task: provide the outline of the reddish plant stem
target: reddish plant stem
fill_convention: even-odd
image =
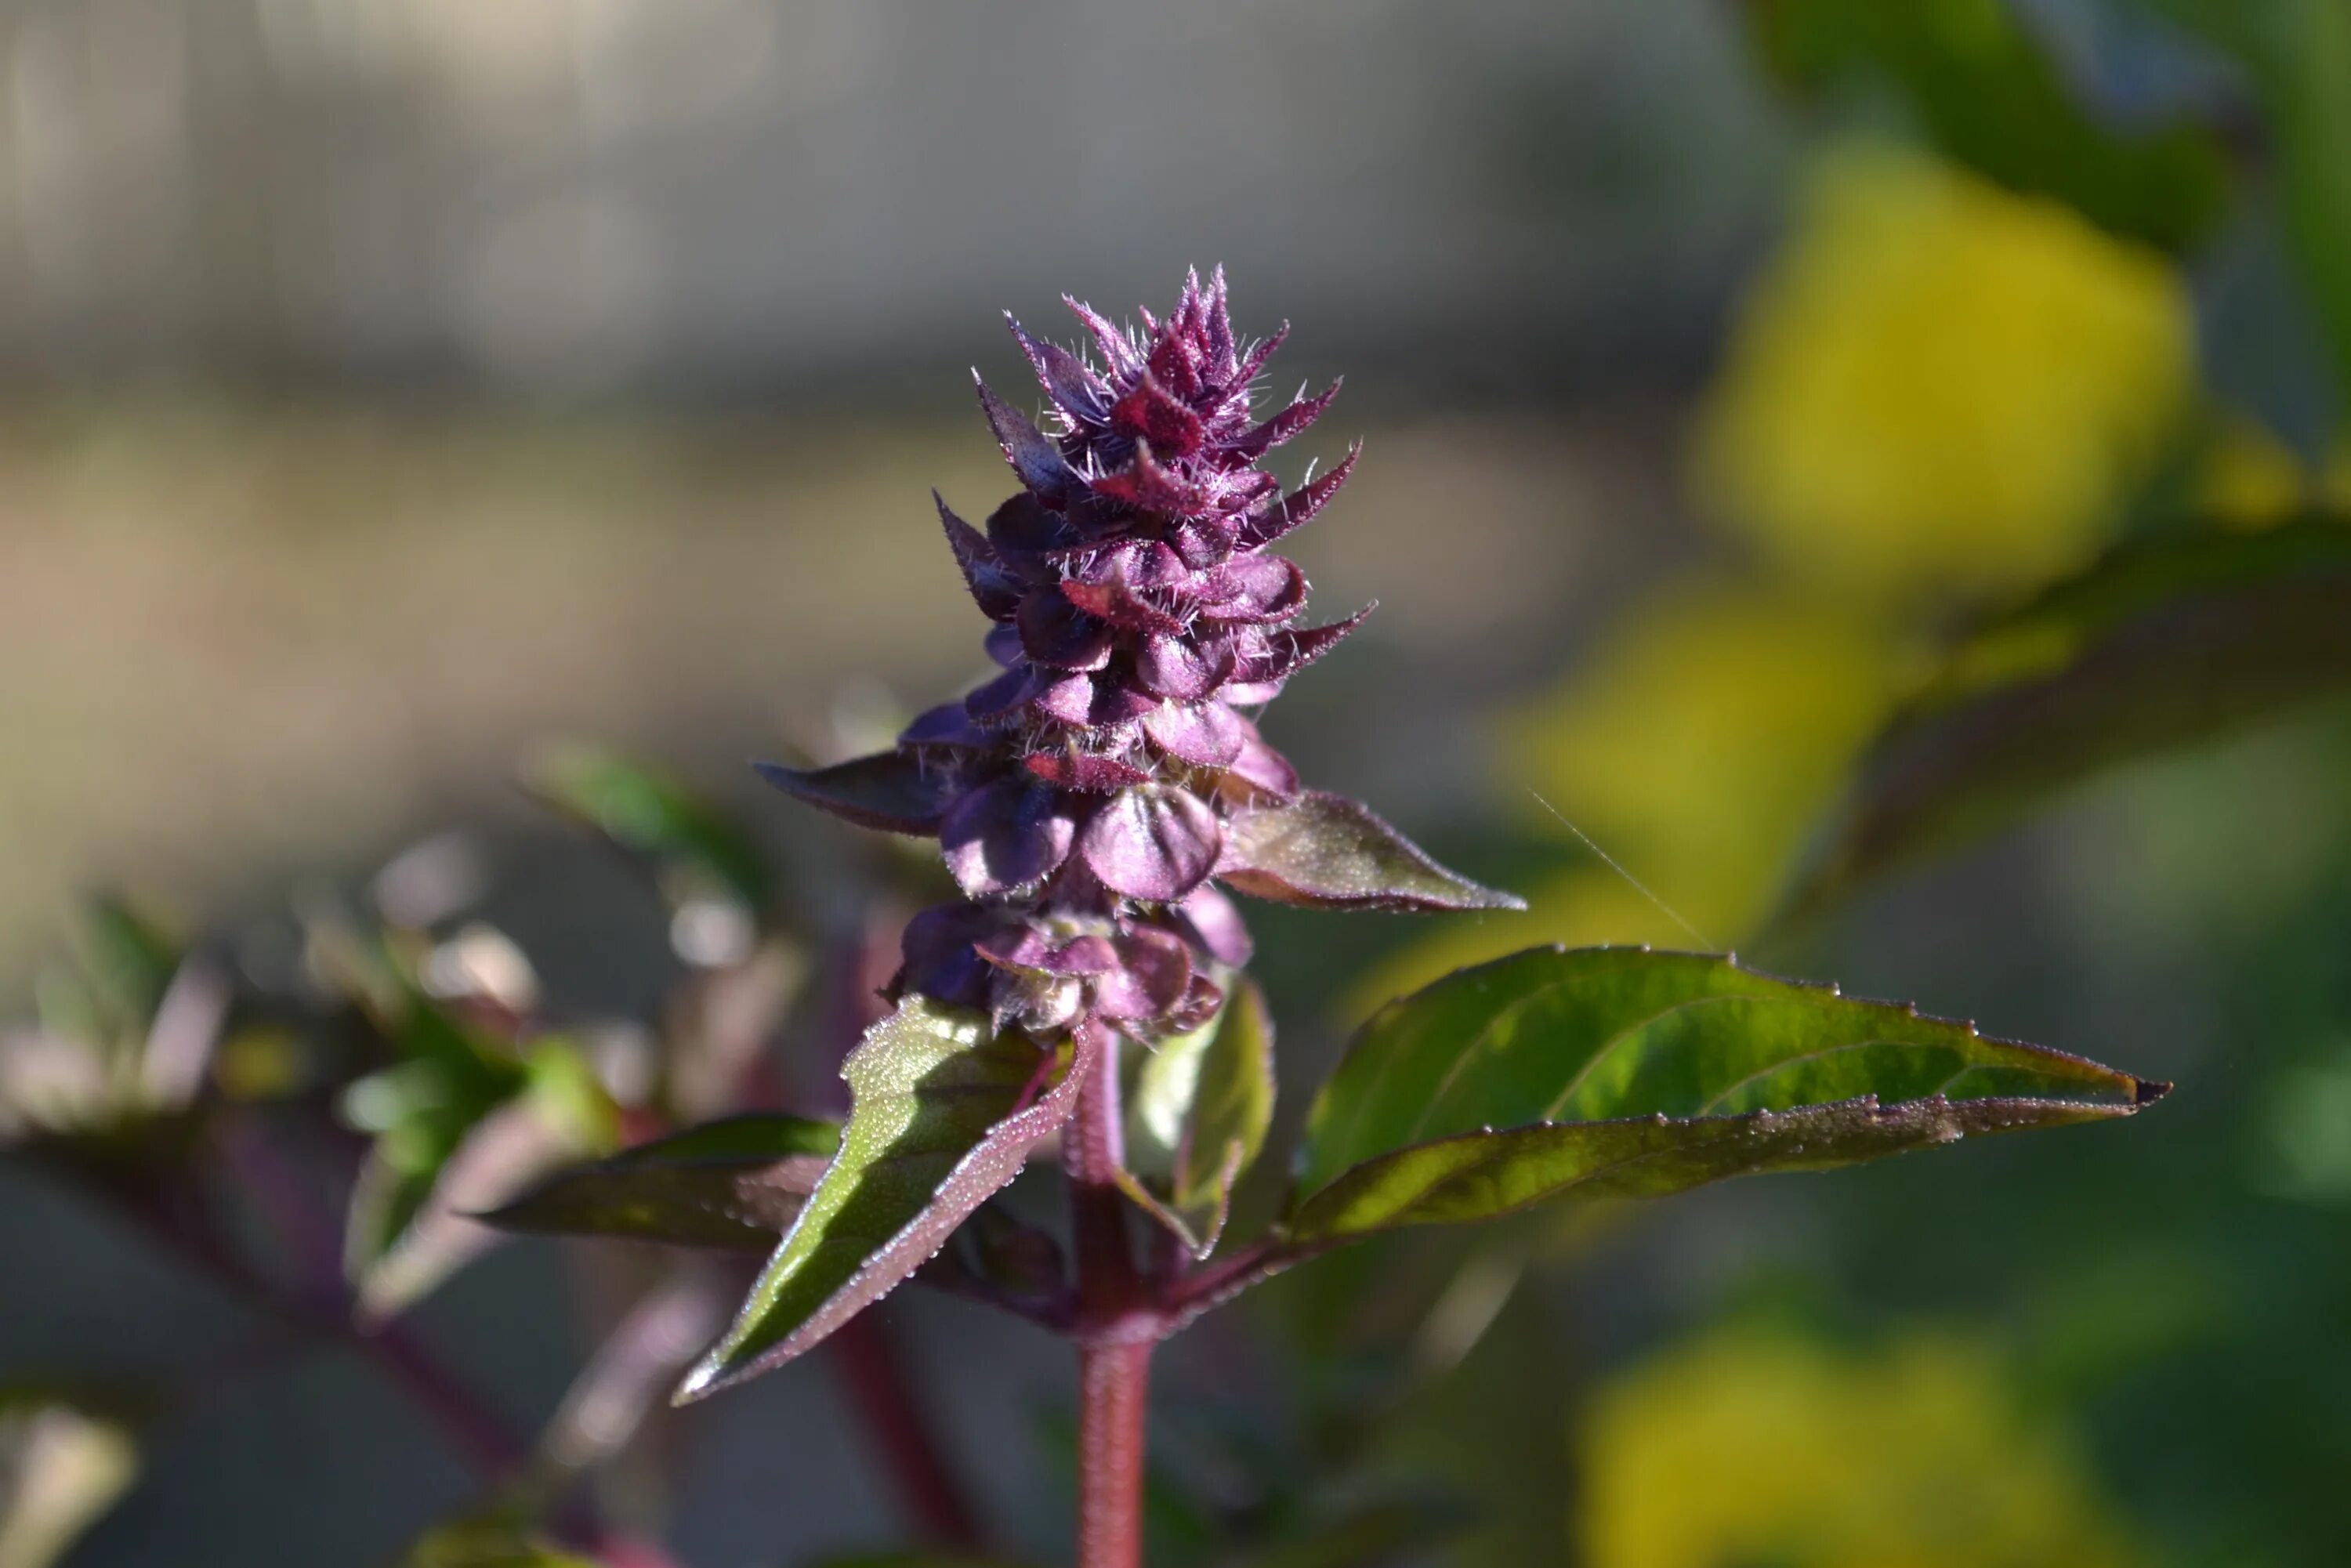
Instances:
[[[982,1542],[977,1522],[960,1486],[933,1438],[925,1413],[910,1386],[884,1326],[869,1312],[850,1319],[833,1337],[835,1366],[846,1385],[870,1437],[879,1450],[904,1505],[926,1538],[938,1544],[975,1551]]]
[[[1065,1135],[1078,1289],[1077,1339],[1080,1363],[1078,1568],[1141,1568],[1143,1541],[1143,1498],[1150,1360],[1163,1327],[1131,1252],[1123,1198],[1115,1183],[1123,1164],[1117,1051],[1108,1051],[1081,1091],[1076,1113]]]

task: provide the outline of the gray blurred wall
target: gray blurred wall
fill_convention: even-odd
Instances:
[[[1783,146],[1740,59],[1732,7],[1721,0],[0,0],[0,377],[14,384],[149,372],[470,382],[536,391],[802,392],[894,383],[986,341],[1000,305],[1043,316],[1062,286],[1120,306],[1168,297],[1186,260],[1227,262],[1247,326],[1278,309],[1311,319],[1310,354],[1415,361],[1458,382],[1521,390],[1692,355],[1757,225]]]

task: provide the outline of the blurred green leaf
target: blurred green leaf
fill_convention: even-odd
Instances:
[[[2259,97],[2276,165],[2284,229],[2324,333],[2335,372],[2338,402],[2351,404],[2351,9],[2334,0],[2139,0],[2143,5],[2205,37],[2245,66]]]
[[[1161,1042],[1143,1061],[1128,1110],[1126,1187],[1131,1197],[1169,1228],[1198,1257],[1213,1251],[1224,1226],[1233,1186],[1259,1153],[1272,1115],[1275,1095],[1272,1023],[1260,989],[1251,980],[1231,981],[1227,1004],[1211,1021],[1188,1034]]]
[[[77,1540],[113,1505],[131,1483],[140,1464],[137,1448],[127,1427],[68,1403],[30,1392],[0,1396],[0,1568],[47,1568],[63,1559]]]
[[[770,1251],[796,1218],[840,1144],[839,1124],[776,1113],[752,1113],[717,1121],[632,1147],[605,1159],[560,1173],[482,1218],[509,1231],[591,1235],[742,1250]]]
[[[1404,1226],[1486,1219],[1572,1190],[1587,1197],[1660,1196],[1740,1174],[1827,1168],[1985,1133],[2125,1117],[2168,1089],[2074,1056],[1980,1036],[1972,1027],[1750,972],[1727,957],[1625,948],[1541,949],[1462,972],[1384,1009],[1359,1034],[1310,1113],[1290,1235],[1311,1245]]]
[[[2312,519],[2254,533],[2198,534],[2133,545],[1966,639],[1881,735],[1784,905],[1790,914],[1811,914],[1886,869],[2008,823],[2053,791],[2123,762],[2205,739],[2351,684],[2351,526]]]
[[[343,1119],[376,1138],[355,1186],[346,1235],[346,1267],[355,1281],[364,1278],[422,1213],[448,1163],[484,1118],[528,1087],[532,1071],[513,1051],[477,1031],[432,998],[408,986],[385,1025],[394,1064],[354,1082],[342,1094]]]
[[[840,1150],[723,1340],[688,1374],[679,1398],[695,1398],[792,1360],[898,1284],[940,1249],[961,1221],[1017,1174],[1032,1147],[1067,1120],[1080,1085],[1102,1049],[1091,1030],[1077,1043],[1066,1070],[1054,1079],[1055,1056],[1018,1031],[994,1032],[984,1015],[914,997],[871,1029],[842,1066],[853,1103]]]
[[[381,1320],[404,1311],[496,1243],[499,1237],[476,1217],[480,1211],[506,1201],[524,1186],[571,1161],[610,1150],[618,1138],[617,1110],[575,1049],[562,1039],[545,1039],[533,1044],[522,1092],[490,1105],[463,1134],[446,1158],[408,1185],[406,1192],[423,1186],[425,1195],[410,1218],[357,1274],[357,1306],[363,1320]]]
[[[1910,106],[1926,135],[1941,152],[2015,191],[2057,198],[2113,232],[2178,252],[2209,231],[2225,200],[2228,166],[2216,137],[2201,127],[2181,122],[2131,135],[2102,124],[2074,101],[2063,77],[2023,21],[2002,0],[1759,0],[1746,7],[1761,49],[1778,76],[1802,89],[1817,90],[1869,78],[1893,85]]]
[[[657,769],[585,745],[553,748],[526,769],[526,784],[541,800],[646,862],[673,906],[683,906],[695,900],[722,895],[755,912],[767,909],[771,889],[767,866],[750,840],[712,806]]]
[[[599,1568],[594,1561],[558,1548],[537,1534],[524,1520],[502,1511],[440,1525],[420,1539],[402,1560],[399,1568]]]

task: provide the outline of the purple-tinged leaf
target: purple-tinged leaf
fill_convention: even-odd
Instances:
[[[1004,318],[1049,397],[1073,419],[1100,423],[1110,402],[1110,389],[1074,356],[1051,342],[1030,337],[1008,310]]]
[[[1352,443],[1341,463],[1282,497],[1279,504],[1252,511],[1240,528],[1238,543],[1241,549],[1256,550],[1279,540],[1316,517],[1349,478],[1361,453],[1363,444],[1360,440]]]
[[[908,923],[901,937],[902,965],[887,990],[893,997],[920,992],[945,1005],[977,1009],[988,1006],[995,972],[980,953],[978,945],[997,934],[1002,915],[996,906],[957,903],[930,907],[916,914]]]
[[[1003,562],[987,537],[951,510],[935,489],[933,495],[950,546],[967,589],[978,607],[991,621],[1006,622],[1013,613],[1023,588],[1019,580]]]
[[[1273,1023],[1258,986],[1244,979],[1236,984],[1223,1010],[1189,1033],[1161,1041],[1143,1061],[1127,1109],[1126,1145],[1129,1193],[1200,1259],[1213,1251],[1224,1228],[1233,1186],[1261,1152],[1275,1104]]]
[[[1076,478],[1057,448],[1028,417],[997,397],[975,371],[975,384],[983,410],[1007,459],[1025,486],[1047,500],[1059,501],[1072,488]]]
[[[1288,1237],[1310,1248],[1401,1226],[1485,1219],[1557,1195],[1656,1196],[1745,1173],[1823,1169],[1986,1133],[2126,1117],[2168,1090],[2074,1055],[1980,1035],[1972,1027],[1754,973],[1722,956],[1613,947],[1566,951],[1538,948],[1454,975],[1387,1007],[1364,1026],[1310,1113]]]
[[[1175,902],[1198,886],[1217,865],[1222,835],[1216,815],[1188,790],[1165,786],[1140,786],[1112,797],[1088,821],[1079,838],[1078,852],[1090,871],[1111,891],[1151,902]]]
[[[796,1218],[839,1146],[838,1123],[761,1112],[731,1117],[639,1145],[607,1158],[559,1173],[510,1202],[479,1217],[486,1223],[509,1231],[606,1237],[734,1250],[770,1251]]]
[[[1343,377],[1319,395],[1298,400],[1257,426],[1224,445],[1224,450],[1233,456],[1252,461],[1301,434],[1324,413],[1342,389]]]
[[[1066,1068],[1022,1034],[991,1032],[984,1017],[914,997],[871,1030],[843,1065],[854,1104],[837,1155],[723,1340],[686,1376],[676,1397],[690,1401],[780,1365],[807,1351],[901,1282],[937,1251],[964,1219],[1016,1176],[1033,1148],[1067,1121],[1084,1078],[1100,1064],[1100,1035],[1089,1030],[1074,1043]]]
[[[967,793],[947,810],[938,831],[948,870],[967,896],[977,898],[1000,894],[1037,882],[1059,867],[1070,855],[1076,831],[1070,798],[1058,789],[1023,773],[1004,778]]]
[[[1227,825],[1224,855],[1216,871],[1220,880],[1243,892],[1278,902],[1324,908],[1420,911],[1524,908],[1515,896],[1482,886],[1445,869],[1368,809],[1346,798],[1311,791],[1290,802],[1263,804],[1240,811]]]
[[[1166,541],[1180,560],[1193,571],[1204,571],[1228,560],[1231,557],[1236,522],[1219,512],[1203,516],[1179,517],[1168,531]]]
[[[937,831],[956,787],[952,770],[908,750],[892,750],[813,770],[796,769],[764,762],[753,764],[762,778],[789,795],[859,825],[881,831],[925,837]]]
[[[1231,763],[1255,734],[1254,727],[1220,700],[1211,699],[1193,703],[1160,705],[1142,718],[1144,733],[1155,748],[1179,760],[1203,768],[1223,768]]]
[[[1246,737],[1226,768],[1228,779],[1237,779],[1255,791],[1282,803],[1291,800],[1301,792],[1298,772],[1287,758],[1253,734]]]
[[[1358,628],[1376,608],[1375,602],[1341,622],[1301,630],[1283,628],[1265,633],[1256,656],[1244,654],[1234,673],[1234,679],[1247,683],[1280,682],[1321,658]]]

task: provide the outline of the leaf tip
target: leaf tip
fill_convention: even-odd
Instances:
[[[2175,1086],[2171,1082],[2134,1079],[2132,1107],[2136,1109],[2149,1105],[2168,1096]]]

